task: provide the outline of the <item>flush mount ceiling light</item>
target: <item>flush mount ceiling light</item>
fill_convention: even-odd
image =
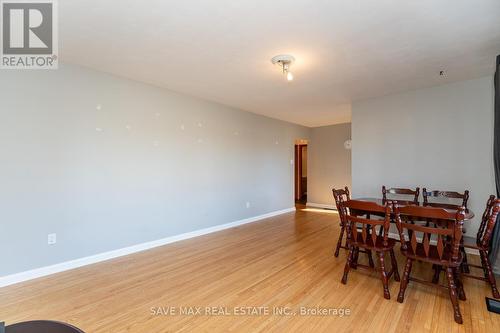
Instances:
[[[293,56],[289,55],[277,55],[271,59],[271,62],[276,65],[279,65],[282,69],[282,71],[288,81],[292,81],[294,77],[293,76],[292,72],[290,71],[290,67],[296,59]]]

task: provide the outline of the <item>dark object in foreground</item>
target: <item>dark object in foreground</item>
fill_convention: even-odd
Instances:
[[[30,321],[18,323],[10,325],[5,328],[5,333],[84,333],[83,331],[71,325],[62,322],[50,321],[38,320],[36,321]]]
[[[500,314],[500,301],[490,298],[486,297],[485,296],[486,304],[488,311]]]

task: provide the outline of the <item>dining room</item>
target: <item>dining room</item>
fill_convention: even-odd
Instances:
[[[0,309],[0,333],[337,332],[500,332],[500,0],[344,1],[274,0],[232,1],[0,0]]]
[[[322,164],[324,151],[314,145],[314,128],[309,142],[311,158],[309,178],[332,184],[331,188],[310,186],[312,199],[305,209],[326,209],[338,212],[340,229],[331,252],[345,266],[338,274],[345,289],[363,288],[357,279],[368,274],[380,283],[374,287],[385,300],[402,304],[415,302],[413,311],[422,316],[425,329],[438,330],[430,313],[440,317],[440,321],[468,326],[465,330],[478,331],[489,331],[488,326],[495,327],[500,295],[497,288],[499,259],[497,218],[500,208],[496,185],[495,162],[498,148],[493,149],[499,133],[494,128],[494,113],[478,111],[498,109],[498,99],[490,89],[491,79],[479,79],[398,94],[353,103],[351,131],[343,136],[353,145],[344,151],[352,157],[343,165],[338,158],[328,171],[328,177],[321,178],[321,172],[316,172],[314,163]],[[415,317],[404,317],[412,331],[423,330],[423,326],[410,323]],[[478,325],[477,319],[493,318],[489,325]],[[443,307],[447,307],[446,320],[442,316]],[[336,144],[340,152],[342,139],[338,139]],[[328,203],[328,197],[335,200]]]

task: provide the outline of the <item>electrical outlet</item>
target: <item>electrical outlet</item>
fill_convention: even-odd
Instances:
[[[49,245],[51,245],[56,244],[57,240],[57,236],[56,233],[50,233],[52,234],[48,234],[47,243]]]
[[[247,201],[246,204],[246,208],[250,208],[251,205],[250,202]]]

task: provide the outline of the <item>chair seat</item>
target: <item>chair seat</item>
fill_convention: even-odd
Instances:
[[[457,267],[461,265],[462,259],[462,255],[459,251],[459,256],[457,260],[452,260],[451,256],[452,250],[450,245],[445,245],[442,258],[439,258],[438,250],[436,245],[429,245],[429,254],[430,255],[426,256],[424,247],[422,243],[417,243],[415,252],[412,247],[411,242],[407,241],[406,244],[407,249],[405,250],[401,246],[401,253],[408,258],[415,259],[423,261],[428,262],[442,266]]]
[[[395,245],[396,241],[390,238],[387,240],[387,244],[388,245],[384,246],[383,241],[383,237],[381,236],[377,236],[375,243],[373,241],[371,237],[372,236],[367,235],[366,238],[366,243],[363,239],[362,235],[359,231],[357,235],[357,240],[351,240],[352,245],[356,247],[361,247],[378,251],[383,251],[392,249]]]

